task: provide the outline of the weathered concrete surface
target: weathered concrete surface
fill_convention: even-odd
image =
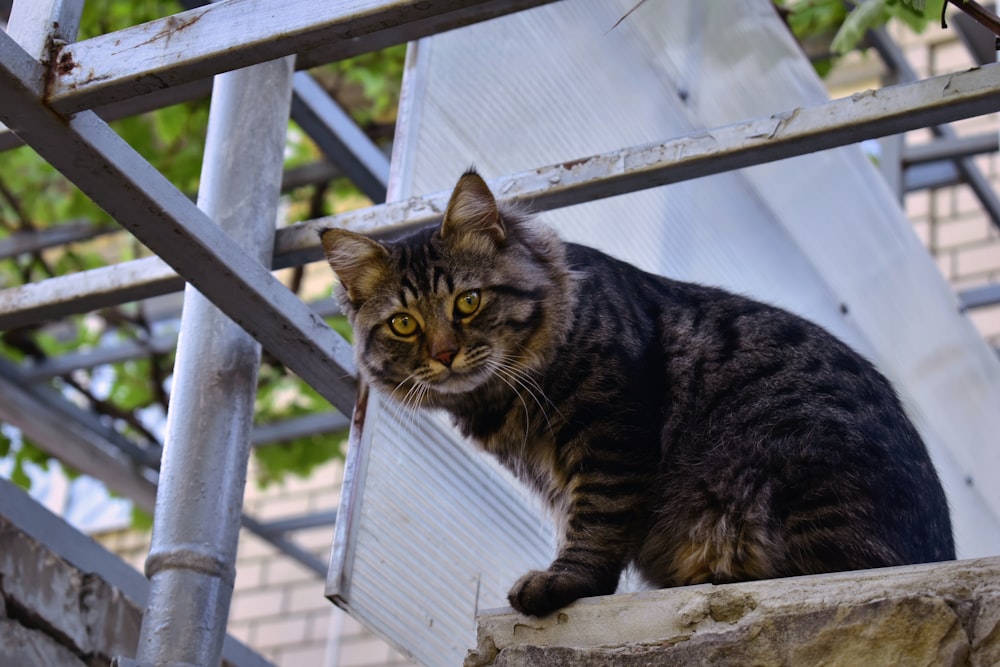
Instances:
[[[717,586],[705,585],[586,599],[544,619],[525,618],[509,609],[486,611],[478,618],[478,647],[466,657],[465,667],[644,667],[648,665],[883,665],[970,665],[974,667],[1000,665],[1000,559],[982,559]]]
[[[115,655],[134,655],[141,622],[141,610],[115,588],[100,578],[82,572],[51,553],[48,549],[0,516],[0,608],[4,609],[0,623],[0,665],[64,665],[86,664],[92,667],[109,664]]]
[[[0,665],[21,666],[88,667],[78,656],[58,642],[43,633],[31,630],[12,620],[0,620]]]

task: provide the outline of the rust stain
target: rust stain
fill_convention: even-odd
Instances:
[[[43,94],[43,99],[47,100],[51,97],[57,77],[68,75],[79,66],[74,60],[72,52],[65,49],[67,42],[57,38],[50,37],[47,46],[45,63],[46,67]]]
[[[181,19],[175,15],[169,16],[165,19],[163,28],[151,37],[143,42],[137,44],[132,48],[136,48],[154,43],[161,40],[165,40],[168,44],[173,35],[186,29],[198,22],[207,13],[208,9],[198,14]]]
[[[565,162],[560,165],[562,168],[568,171],[573,169],[573,168],[581,165],[587,163],[590,159],[589,157],[572,160]]]
[[[64,76],[69,74],[80,65],[74,61],[72,53],[68,51],[61,54],[56,63],[56,73],[61,76]]]

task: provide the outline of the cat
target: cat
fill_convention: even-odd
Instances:
[[[556,516],[561,536],[557,556],[547,570],[528,572],[514,584],[507,598],[514,609],[526,615],[545,616],[582,597],[613,593],[627,564],[655,587],[731,582],[954,559],[955,553],[946,498],[925,446],[887,380],[867,360],[819,326],[786,311],[718,289],[653,275],[589,247],[566,242],[527,213],[497,199],[474,169],[459,179],[441,222],[389,243],[337,228],[320,232],[325,256],[339,280],[337,297],[352,326],[359,370],[366,381],[407,406],[447,410],[463,434],[493,456],[542,497]]]

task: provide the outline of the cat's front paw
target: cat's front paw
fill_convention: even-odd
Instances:
[[[520,578],[511,589],[508,595],[508,600],[512,607],[522,614],[541,617],[549,614],[582,597],[596,594],[596,582],[588,578],[572,572],[536,571],[528,573]]]

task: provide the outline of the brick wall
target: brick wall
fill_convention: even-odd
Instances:
[[[957,291],[997,282],[1000,278],[1000,232],[983,210],[981,204],[969,186],[963,184],[909,193],[905,198],[904,206],[916,232],[935,259],[944,276]],[[897,29],[893,35],[904,48],[909,61],[923,78],[974,67],[975,62],[952,30],[941,30],[932,24],[922,36]],[[1000,305],[969,310],[969,316],[987,340],[995,346],[1000,345]],[[997,113],[951,124],[960,137],[1000,131]],[[973,160],[996,191],[1000,178],[996,153],[975,156]],[[908,134],[906,142],[915,143],[931,140],[931,132],[924,130]]]

